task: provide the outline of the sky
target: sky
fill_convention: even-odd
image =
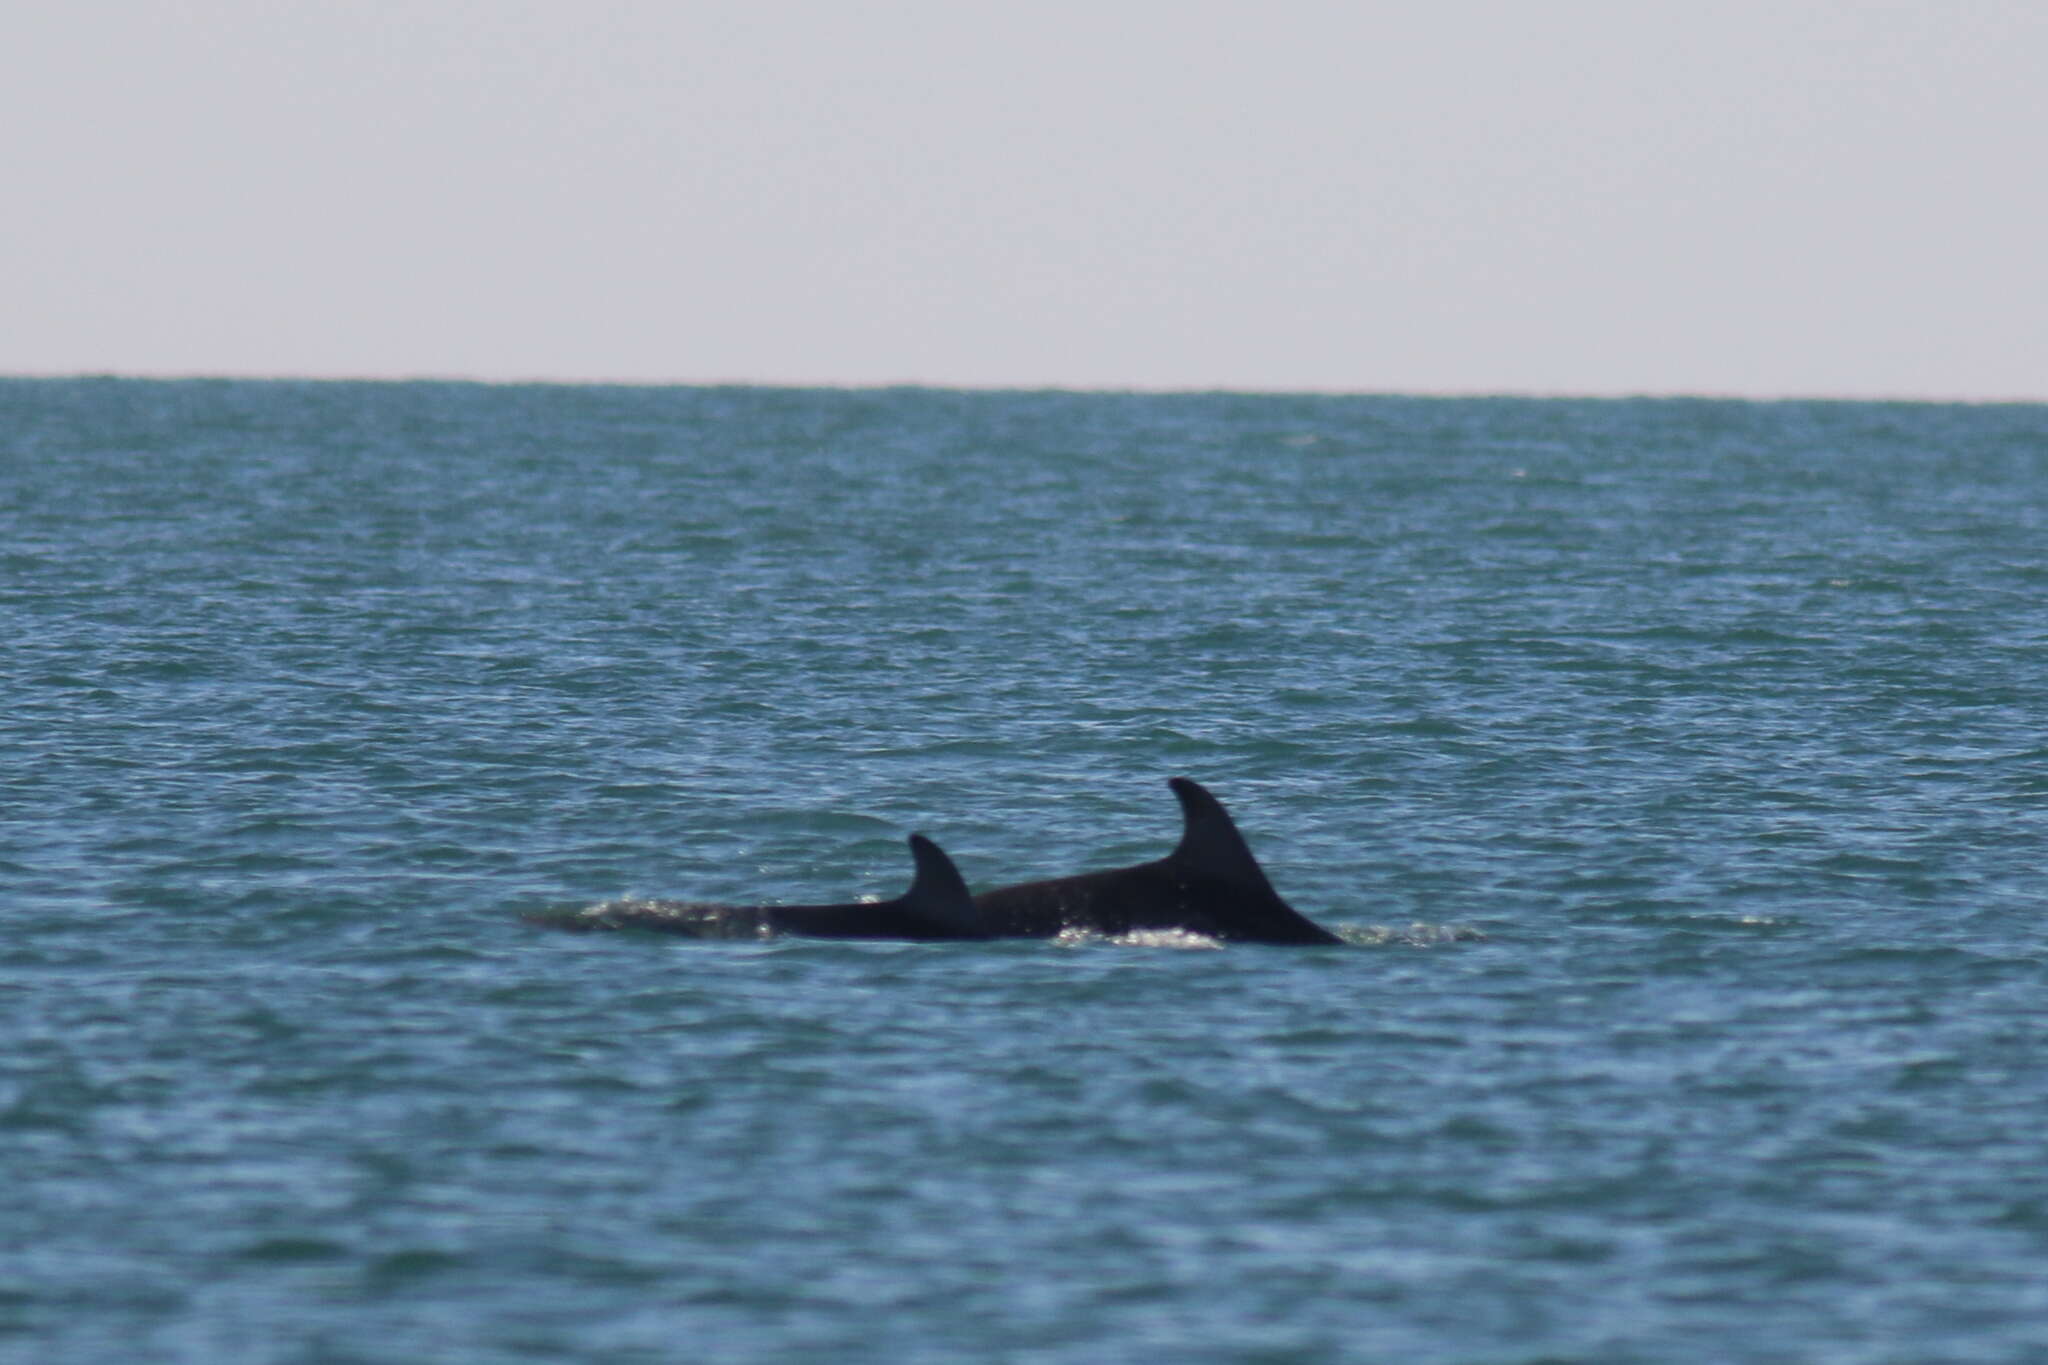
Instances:
[[[361,0],[322,6],[272,0],[31,0],[0,15],[0,372],[1420,392],[2048,399],[2048,5],[2035,0],[1723,0],[1707,5],[1580,0],[930,2],[926,0]]]

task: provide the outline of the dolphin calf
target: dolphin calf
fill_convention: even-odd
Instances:
[[[915,833],[908,840],[916,867],[911,888],[895,900],[818,905],[770,905],[740,906],[647,900],[614,901],[567,916],[528,916],[535,922],[571,930],[641,928],[701,938],[756,938],[780,933],[834,939],[940,940],[984,938],[966,886],[953,862],[935,843]]]
[[[1118,936],[1137,930],[1182,930],[1224,941],[1287,945],[1327,945],[1344,941],[1293,910],[1275,891],[1227,811],[1212,794],[1192,780],[1178,776],[1168,781],[1183,810],[1184,826],[1180,842],[1165,858],[1128,867],[1009,886],[975,895],[972,903],[982,937],[1051,937],[1070,929]]]

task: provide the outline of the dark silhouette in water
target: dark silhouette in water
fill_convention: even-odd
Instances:
[[[1049,937],[1070,929],[1118,936],[1141,930],[1181,930],[1225,941],[1290,945],[1337,944],[1343,940],[1297,913],[1277,895],[1227,811],[1213,795],[1192,780],[1176,777],[1168,782],[1181,804],[1185,827],[1177,847],[1163,859],[1124,868],[1019,884],[982,893],[973,902],[981,932],[990,937]]]
[[[756,938],[778,933],[841,939],[941,940],[982,938],[967,888],[951,859],[925,836],[912,834],[908,840],[917,867],[912,885],[903,895],[888,901],[814,905],[735,906],[665,901],[623,901],[597,906],[572,916],[530,917],[534,922],[571,930],[640,928],[704,938]]]
[[[1137,931],[1183,931],[1223,941],[1289,945],[1333,945],[1343,941],[1293,910],[1275,892],[1225,808],[1207,790],[1185,777],[1169,780],[1182,808],[1185,826],[1179,843],[1166,857],[1134,866],[1014,885],[971,896],[953,863],[934,843],[917,834],[909,838],[917,869],[911,889],[892,901],[813,905],[726,906],[664,901],[617,901],[565,917],[540,917],[535,922],[575,930],[635,927],[705,938],[751,938],[780,933],[834,939],[944,940],[1053,937],[1071,931],[1120,936]]]

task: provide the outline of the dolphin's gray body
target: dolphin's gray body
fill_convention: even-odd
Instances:
[[[628,901],[608,903],[568,917],[548,917],[538,922],[571,930],[639,928],[703,938],[753,938],[779,934],[842,939],[929,940],[982,938],[967,888],[951,859],[931,840],[915,833],[908,838],[916,869],[912,886],[903,895],[888,901],[832,904],[735,906],[666,901]]]
[[[540,922],[561,928],[586,930],[634,927],[704,938],[751,938],[779,934],[838,939],[957,940],[1049,938],[1072,931],[1117,937],[1137,931],[1185,931],[1222,941],[1288,945],[1335,945],[1343,940],[1297,913],[1277,895],[1223,805],[1200,785],[1184,777],[1169,782],[1182,807],[1185,825],[1179,844],[1164,858],[1134,866],[1004,887],[972,897],[948,855],[921,835],[909,836],[917,871],[911,889],[895,900],[821,905],[728,906],[665,901],[620,901]]]
[[[1144,930],[1181,930],[1224,941],[1290,945],[1335,945],[1343,940],[1297,913],[1277,895],[1225,808],[1205,788],[1184,777],[1169,780],[1182,808],[1185,826],[1179,844],[1165,858],[1124,868],[1020,884],[985,892],[973,898],[980,933],[988,937],[1050,937],[1073,929],[1117,936]]]

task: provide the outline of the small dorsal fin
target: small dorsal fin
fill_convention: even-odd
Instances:
[[[1198,783],[1183,777],[1173,777],[1168,782],[1182,806],[1185,832],[1167,861],[1213,879],[1277,896],[1266,876],[1227,811],[1217,799]]]
[[[981,924],[966,884],[949,856],[933,842],[921,834],[909,835],[909,843],[916,866],[913,884],[898,902],[903,909],[939,927],[963,937],[984,937]]]

